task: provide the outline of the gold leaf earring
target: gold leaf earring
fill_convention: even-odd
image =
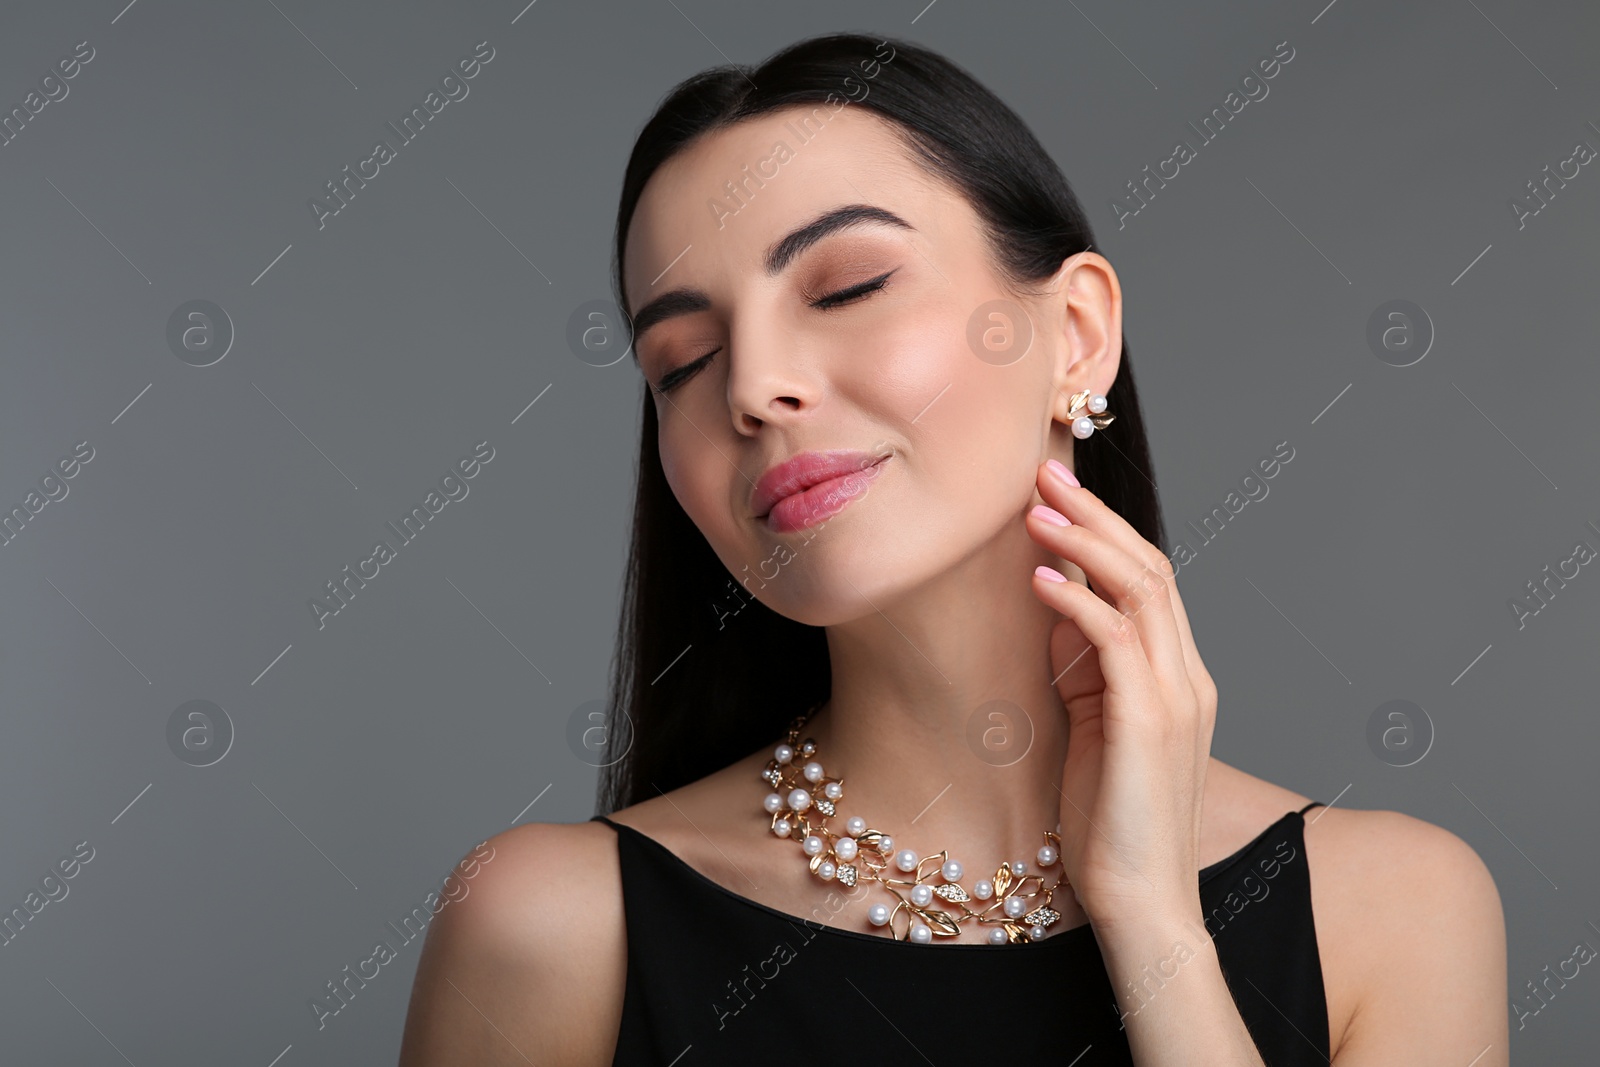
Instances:
[[[1103,430],[1114,421],[1115,416],[1106,413],[1107,401],[1105,396],[1093,393],[1089,390],[1083,390],[1070,395],[1068,417],[1071,422],[1071,431],[1077,439],[1087,439],[1097,429]],[[1090,414],[1081,414],[1086,409]]]

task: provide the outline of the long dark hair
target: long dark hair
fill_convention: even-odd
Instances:
[[[647,385],[644,394],[634,517],[608,710],[607,757],[599,787],[599,809],[606,814],[706,776],[781,738],[791,719],[830,695],[831,675],[824,629],[796,622],[769,609],[737,584],[677,501],[662,470],[654,405]],[[631,319],[621,272],[628,229],[644,186],[658,167],[701,134],[790,105],[836,106],[846,101],[892,120],[916,160],[965,195],[985,226],[987,240],[1002,276],[1020,290],[1058,270],[1063,260],[1090,247],[1094,239],[1085,214],[1058,167],[1015,112],[966,72],[938,54],[900,40],[833,33],[797,42],[754,67],[727,64],[704,71],[676,85],[643,128],[630,155],[621,189],[612,270],[617,303]],[[1115,423],[1074,444],[1076,476],[1153,544],[1165,549],[1165,534],[1125,336],[1120,370],[1106,398]]]

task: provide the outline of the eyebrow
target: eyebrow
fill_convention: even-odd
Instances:
[[[808,248],[837,232],[860,225],[884,224],[915,232],[915,227],[894,212],[868,204],[850,204],[829,210],[790,232],[770,246],[763,261],[765,275],[777,276]],[[646,331],[666,320],[711,308],[710,298],[703,290],[681,287],[667,292],[649,302],[632,318],[634,359],[638,360],[637,345]]]

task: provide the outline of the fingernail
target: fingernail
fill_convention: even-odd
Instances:
[[[1080,483],[1071,471],[1064,465],[1053,458],[1047,461],[1047,466],[1071,486],[1079,487]]]
[[[1032,508],[1030,514],[1042,520],[1058,526],[1068,526],[1072,523],[1063,515],[1048,506],[1040,504]]]
[[[1036,576],[1045,580],[1053,582],[1063,582],[1067,581],[1066,577],[1057,571],[1050,567],[1041,565],[1034,572]]]

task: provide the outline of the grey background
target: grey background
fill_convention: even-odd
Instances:
[[[1508,201],[1581,140],[1600,147],[1596,8],[1571,2],[1111,4],[576,2],[335,5],[112,0],[9,7],[0,18],[0,110],[10,111],[82,39],[97,55],[0,155],[5,254],[1,259],[0,507],[11,508],[80,440],[96,455],[0,554],[0,911],[10,911],[81,840],[95,856],[0,954],[0,1029],[7,1063],[301,1065],[394,1062],[420,939],[319,1030],[307,1002],[428,894],[471,845],[519,821],[576,821],[592,815],[594,775],[565,742],[572,710],[604,695],[627,527],[640,381],[630,362],[592,368],[566,345],[568,315],[603,296],[618,183],[635,132],[674,81],[726,58],[751,63],[799,37],[844,28],[901,36],[941,49],[1016,107],[1065,169],[1118,272],[1170,530],[1208,514],[1282,440],[1295,458],[1179,576],[1198,642],[1223,696],[1214,749],[1219,758],[1327,802],[1407,812],[1461,834],[1491,866],[1507,910],[1510,994],[1600,934],[1593,792],[1600,577],[1588,566],[1520,630],[1507,602],[1581,540],[1600,547],[1595,415],[1600,164],[1590,164],[1520,231]],[[320,632],[306,603],[485,438],[497,455],[413,544]],[[484,39],[496,50],[469,88],[320,231],[305,204]],[[1297,53],[1256,101],[1119,232],[1109,203],[1285,39]],[[1512,1038],[1517,1063],[1591,1057],[1600,980],[1586,970]],[[1380,361],[1365,340],[1369,315],[1392,298],[1424,307],[1437,334],[1425,359],[1401,369]],[[167,347],[168,316],[194,298],[222,305],[237,333],[225,359],[197,369]],[[173,709],[198,698],[224,708],[237,737],[212,767],[186,766],[167,745]],[[1391,767],[1366,741],[1373,709],[1399,698],[1425,708],[1435,735],[1420,763]]]

